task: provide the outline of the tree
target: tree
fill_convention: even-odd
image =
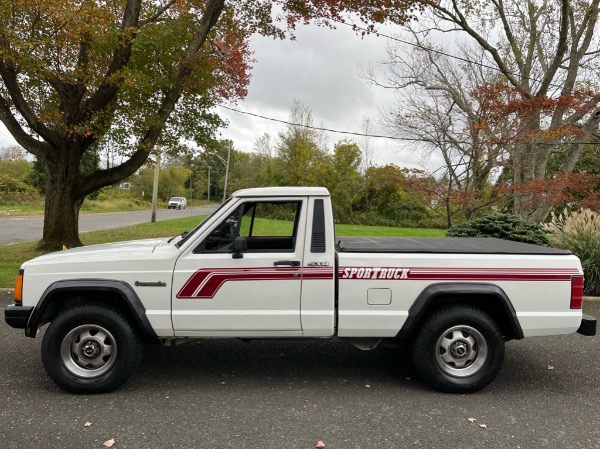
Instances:
[[[281,131],[275,148],[279,162],[279,177],[283,185],[304,186],[310,186],[321,185],[323,177],[326,173],[324,162],[328,156],[325,149],[320,147],[320,138],[319,133],[310,127],[314,126],[311,109],[296,100],[292,103],[289,121],[293,125],[288,125],[285,130]]]
[[[399,108],[385,120],[398,134],[423,140],[419,147],[442,156],[448,181],[475,201],[465,210],[467,218],[501,197],[490,194],[490,177],[497,169],[508,165],[512,176],[508,181],[514,212],[532,220],[542,221],[552,208],[549,198],[537,194],[528,185],[539,185],[540,179],[550,181],[553,175],[548,172],[548,163],[555,154],[564,154],[559,170],[565,177],[573,168],[587,143],[598,138],[600,116],[598,87],[598,39],[597,35],[598,1],[574,3],[569,0],[554,2],[530,0],[524,3],[518,0],[479,2],[443,0],[439,2],[421,1],[427,12],[406,27],[412,38],[413,50],[407,54],[404,47],[392,46],[385,81],[369,78],[400,92]],[[453,40],[455,51],[431,44],[432,39],[441,37],[446,41]]]
[[[350,222],[353,208],[361,196],[361,191],[364,186],[363,179],[359,171],[361,164],[361,151],[357,144],[346,141],[341,141],[335,145],[333,154],[329,159],[330,168],[327,170],[328,176],[324,178],[323,185],[328,188],[331,193],[334,210],[334,217],[344,223]]]
[[[166,201],[173,196],[187,196],[185,184],[190,179],[191,170],[187,168],[175,165],[161,166],[159,175],[158,192],[159,200]],[[140,198],[144,191],[144,197],[149,196],[152,191],[154,174],[154,167],[146,167],[139,171],[139,175],[132,179],[134,193]]]
[[[428,21],[425,17],[418,19],[425,30],[437,30],[445,33],[458,32],[467,37],[485,53],[488,65],[494,66],[502,76],[500,83],[494,83],[497,91],[501,84],[506,86],[504,100],[497,105],[505,107],[505,113],[510,111],[511,131],[507,140],[501,142],[509,153],[513,172],[514,212],[526,218],[539,222],[546,217],[552,207],[546,201],[536,202],[532,194],[521,190],[519,185],[546,178],[548,161],[553,153],[562,153],[566,156],[559,170],[565,175],[572,171],[587,142],[597,139],[600,120],[600,95],[597,91],[599,80],[599,41],[597,33],[599,0],[580,2],[565,0],[554,2],[531,0],[524,2],[517,0],[481,2],[453,1],[427,2],[423,0],[430,13]]]
[[[24,159],[27,153],[21,146],[17,145],[11,145],[4,147],[0,148],[0,160],[15,160]]]
[[[245,96],[251,63],[250,36],[255,32],[282,38],[286,33],[274,24],[271,12],[272,2],[263,0],[109,0],[105,1],[53,0],[39,1],[5,0],[0,6],[0,118],[17,142],[44,164],[47,179],[44,227],[40,248],[47,249],[81,245],[78,235],[78,214],[84,198],[93,192],[131,176],[144,164],[156,143],[171,146],[181,139],[190,139],[201,145],[208,142],[222,121],[210,109],[220,101],[232,101]],[[279,3],[283,20],[291,29],[298,20],[338,19],[343,11],[352,10],[366,21],[405,20],[410,13],[411,1],[389,0],[373,3],[313,0],[305,2],[290,0]],[[125,159],[118,165],[82,174],[81,160],[94,144],[108,141],[118,145]]]
[[[0,174],[7,175],[16,180],[24,181],[31,169],[32,165],[25,157],[27,153],[23,148],[17,145],[14,145],[0,148]]]
[[[476,63],[484,64],[484,58],[481,51],[462,45],[457,46],[461,59],[473,61],[471,65],[440,54],[442,49],[422,40],[417,32],[412,33],[417,46],[407,53],[400,44],[392,45],[387,49],[390,64],[386,65],[383,81],[372,71],[366,75],[371,82],[394,91],[397,99],[393,109],[382,115],[382,124],[399,136],[410,139],[410,146],[421,153],[421,160],[429,162],[441,158],[442,167],[427,174],[441,180],[435,187],[438,199],[444,202],[445,215],[450,226],[452,216],[469,219],[499,199],[491,195],[491,181],[497,169],[505,164],[506,152],[503,146],[489,138],[493,130],[492,125],[481,126],[483,105],[476,91],[480,86],[498,74]],[[459,197],[463,198],[461,202],[454,201]]]

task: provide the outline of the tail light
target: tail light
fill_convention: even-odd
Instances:
[[[22,303],[23,295],[22,296],[23,286],[23,281],[24,273],[21,269],[15,283],[14,294],[14,299],[15,303],[20,304]]]
[[[584,277],[580,275],[572,276],[571,281],[571,288],[570,309],[582,309],[583,296],[584,288]]]

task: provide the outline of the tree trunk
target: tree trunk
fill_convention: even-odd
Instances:
[[[79,212],[84,200],[74,195],[77,190],[75,186],[79,173],[79,161],[71,160],[60,165],[46,162],[47,186],[46,184],[44,226],[42,239],[38,244],[38,248],[47,251],[54,251],[62,249],[63,245],[69,248],[82,246],[78,233],[78,226]]]
[[[528,145],[519,145],[520,148],[516,149],[513,153],[513,180],[514,198],[513,213],[520,216],[525,219],[529,219],[529,216],[534,205],[534,196],[523,187],[535,179],[532,156]]]

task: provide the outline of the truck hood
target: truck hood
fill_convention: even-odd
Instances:
[[[81,247],[59,251],[41,256],[25,263],[28,264],[35,264],[77,262],[100,260],[106,261],[116,259],[123,260],[124,256],[128,259],[136,259],[140,260],[153,252],[155,247],[159,245],[166,245],[168,238],[162,238],[160,239],[152,239],[138,240],[94,245]]]

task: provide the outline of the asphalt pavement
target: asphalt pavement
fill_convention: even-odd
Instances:
[[[328,449],[443,448],[600,448],[600,338],[576,335],[531,338],[507,343],[505,364],[498,378],[486,390],[470,395],[452,395],[431,391],[416,376],[403,350],[383,349],[363,352],[342,342],[318,341],[258,341],[216,340],[196,341],[173,347],[147,346],[140,367],[119,391],[102,395],[71,395],[57,388],[44,372],[40,358],[41,338],[31,339],[0,321],[0,448],[54,448],[67,449],[104,448],[103,443],[114,438],[116,448],[312,448],[321,439]],[[584,305],[586,312],[600,316],[600,302],[591,302]],[[6,293],[0,293],[0,304],[3,308],[10,300]]]
[[[0,216],[0,246],[15,243],[41,240],[43,231],[43,216]],[[138,211],[107,213],[80,214],[79,225],[80,232],[117,228],[151,221],[151,210]],[[199,207],[189,207],[183,210],[167,209],[157,209],[157,221],[192,216],[210,214],[218,205],[210,205]]]

